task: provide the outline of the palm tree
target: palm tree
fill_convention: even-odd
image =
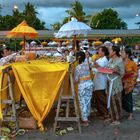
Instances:
[[[40,29],[45,29],[45,23],[41,21],[40,20],[37,16],[38,12],[37,12],[35,7],[33,6],[35,5],[33,5],[28,2],[29,3],[25,4],[25,8],[23,12],[24,18],[27,22],[28,24],[34,28],[39,30]]]
[[[134,23],[139,26],[139,30],[140,28],[140,22],[136,22],[138,23]]]
[[[25,4],[25,8],[23,12],[23,14],[27,17],[33,16],[37,14],[38,14],[35,7],[33,6],[35,5],[33,5],[28,2],[29,3]]]
[[[54,31],[55,30],[59,30],[61,26],[61,23],[59,22],[57,22],[51,25]]]
[[[70,17],[74,17],[79,21],[80,21],[84,22],[85,18],[85,12],[83,12],[83,7],[81,3],[77,0],[75,0],[74,3],[71,4],[71,9],[66,11]]]
[[[14,24],[14,27],[23,21],[24,18],[22,13],[20,13],[18,9],[14,10],[13,11],[13,15],[12,16]]]

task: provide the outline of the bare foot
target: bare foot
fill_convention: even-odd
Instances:
[[[134,116],[133,115],[129,115],[128,119],[129,121],[134,120]]]
[[[113,126],[119,125],[120,123],[120,121],[114,121],[110,124]]]
[[[106,123],[108,123],[112,121],[112,119],[110,118],[108,118],[103,121]]]

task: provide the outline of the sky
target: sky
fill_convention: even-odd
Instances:
[[[28,1],[35,6],[38,12],[38,16],[41,20],[45,22],[47,28],[51,28],[51,24],[52,24],[59,21],[60,23],[65,18],[63,17],[67,17],[67,13],[65,11],[68,9],[70,9],[70,4],[75,0],[0,0],[0,3],[2,7],[2,15],[11,14],[12,8],[13,10],[14,5],[17,5],[19,9],[19,11],[22,11],[24,7],[24,4],[28,2]],[[78,0],[82,3],[84,10],[84,12],[87,14],[97,14],[95,13],[100,12],[105,8],[112,8],[118,12],[121,19],[127,23],[129,29],[138,29],[138,27],[135,23],[140,21],[140,0]]]

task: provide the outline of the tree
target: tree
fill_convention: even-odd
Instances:
[[[2,17],[1,18],[0,30],[11,30],[13,27],[13,23],[14,23],[13,19],[11,15],[7,15]]]
[[[60,22],[57,22],[51,25],[54,31],[55,30],[59,30],[61,26],[62,26]]]
[[[0,30],[10,30],[12,29],[24,20],[26,20],[29,25],[38,30],[42,30],[45,29],[45,22],[40,21],[40,20],[37,16],[38,12],[37,14],[36,8],[33,5],[28,2],[29,3],[25,4],[25,8],[23,12],[19,12],[18,9],[13,10],[13,11],[12,15],[1,16],[0,14]]]
[[[38,13],[37,13],[36,9],[33,5],[28,2],[29,3],[25,4],[25,8],[23,12],[24,19],[26,20],[29,25],[38,30],[43,29],[45,29],[45,25],[44,27],[45,23],[40,21],[37,16]]]
[[[84,11],[83,12],[83,7],[81,3],[77,0],[75,0],[74,3],[71,4],[71,9],[66,11],[68,13],[69,17],[75,17],[78,21],[82,21],[82,23],[85,19],[85,15],[86,15]]]
[[[138,26],[140,30],[140,22],[138,22],[134,24],[138,25]]]
[[[16,10],[13,10],[12,18],[13,22],[12,28],[13,28],[22,22],[24,19],[23,13],[20,13],[18,9],[14,9]]]
[[[110,8],[109,9],[105,9],[101,12],[96,14],[97,15],[92,16],[90,22],[91,20],[90,25],[93,29],[127,29],[127,25],[124,21],[123,22],[121,18],[119,18],[119,13],[118,15],[117,11],[114,10]]]

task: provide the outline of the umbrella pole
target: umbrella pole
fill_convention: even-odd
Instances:
[[[76,52],[77,50],[77,46],[76,41],[77,39],[75,34],[73,39],[74,41],[74,45]]]
[[[23,42],[22,52],[22,56],[24,54],[25,50],[25,46],[26,40],[24,35],[23,40],[24,44]]]

